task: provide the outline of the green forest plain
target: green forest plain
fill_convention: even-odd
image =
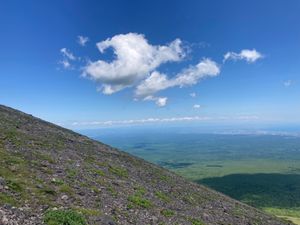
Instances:
[[[250,135],[210,134],[170,133],[155,132],[147,133],[141,133],[114,135],[102,135],[96,138],[113,146],[173,171],[193,181],[207,186],[243,202],[277,216],[286,218],[300,225],[300,138],[296,136],[278,135]]]

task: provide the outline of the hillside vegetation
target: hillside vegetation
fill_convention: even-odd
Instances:
[[[105,224],[109,225],[120,224],[188,224],[192,225],[213,224],[232,225],[236,224],[269,225],[290,224],[290,223],[257,210],[205,187],[189,181],[169,171],[106,145],[65,129],[4,106],[0,106],[0,224],[37,224],[60,225]]]

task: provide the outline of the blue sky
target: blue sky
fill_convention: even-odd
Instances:
[[[296,0],[286,1],[125,1],[47,1],[1,1],[0,6],[0,103],[10,106],[73,129],[129,124],[190,122],[203,123],[266,123],[283,124],[300,123],[300,26],[300,2]],[[79,43],[79,36],[87,38],[85,43]]]

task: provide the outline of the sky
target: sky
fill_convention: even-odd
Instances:
[[[230,0],[226,1],[209,0],[173,1],[117,1],[113,0],[105,1],[27,1],[5,0],[0,2],[0,103],[26,112],[41,118],[72,129],[80,129],[128,125],[185,123],[190,124],[246,124],[300,124],[300,2],[296,0],[285,1],[281,0],[251,1]]]

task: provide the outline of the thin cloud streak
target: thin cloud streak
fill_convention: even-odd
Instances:
[[[258,120],[259,118],[258,116],[254,116],[250,115],[248,116],[241,116],[233,117],[221,116],[217,117],[203,116],[192,116],[180,117],[158,118],[149,118],[141,119],[119,120],[98,121],[94,121],[74,122],[73,123],[69,125],[73,127],[90,126],[103,126],[124,125],[136,125],[140,124],[161,123],[181,122],[200,121],[223,121],[230,120],[243,121],[247,121]]]

